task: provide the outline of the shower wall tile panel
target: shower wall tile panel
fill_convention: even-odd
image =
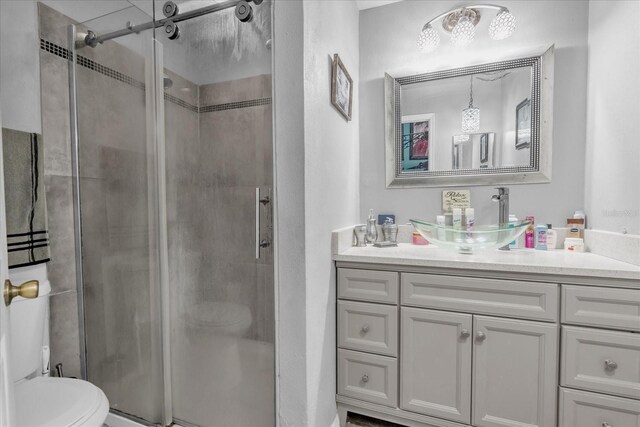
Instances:
[[[200,107],[215,105],[266,98],[272,97],[271,75],[266,74],[253,77],[205,85],[200,86]]]
[[[52,295],[62,292],[76,289],[75,249],[74,236],[72,181],[71,177],[45,174],[44,180],[47,200],[49,234],[51,245],[51,261],[47,264],[48,275],[52,288]],[[52,311],[52,315],[59,314]],[[44,142],[48,142],[45,137]]]
[[[54,295],[50,297],[50,337],[51,365],[52,371],[57,363],[63,363],[63,370],[65,376],[81,377],[80,370],[79,347],[77,300],[77,295],[75,290]]]

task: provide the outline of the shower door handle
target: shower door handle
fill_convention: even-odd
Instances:
[[[260,191],[261,191],[259,187],[256,187],[255,200],[255,253],[256,259],[260,259],[260,249],[269,247],[270,243],[268,239],[261,239],[261,210],[260,206],[262,205],[266,206],[272,201],[268,195],[261,198]]]

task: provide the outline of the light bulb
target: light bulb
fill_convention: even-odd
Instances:
[[[465,46],[469,44],[474,39],[475,35],[475,27],[472,21],[466,16],[462,16],[451,32],[451,40],[453,45],[459,47]]]
[[[440,38],[439,34],[430,24],[426,24],[419,35],[417,40],[417,44],[420,50],[424,52],[429,52],[433,51],[438,47],[440,42]]]
[[[479,108],[471,107],[462,110],[462,131],[466,133],[475,132],[479,130],[480,124],[480,112]]]
[[[502,40],[507,38],[511,36],[515,30],[516,24],[516,20],[515,16],[510,13],[507,9],[502,9],[494,18],[491,23],[489,27],[489,33],[490,37],[494,40]]]

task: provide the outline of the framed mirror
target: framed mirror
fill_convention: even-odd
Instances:
[[[541,55],[397,78],[385,74],[386,183],[388,188],[458,186],[463,185],[500,185],[551,182],[554,50],[553,46]]]

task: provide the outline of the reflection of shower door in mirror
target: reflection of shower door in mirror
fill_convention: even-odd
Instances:
[[[265,46],[271,31],[270,2],[254,7],[254,20],[249,23],[240,23],[230,9],[180,23],[180,39],[169,40],[157,30],[158,41],[163,45],[165,88],[164,105],[166,157],[170,308],[171,312],[171,360],[173,415],[176,420],[200,426],[271,426],[275,424],[274,404],[274,309],[273,258],[271,244],[272,129],[271,84],[271,51]]]

